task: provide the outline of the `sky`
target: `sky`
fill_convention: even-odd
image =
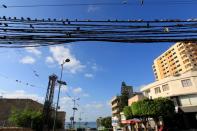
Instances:
[[[67,112],[67,122],[72,112],[72,100],[67,96],[69,95],[73,98],[81,98],[77,101],[79,110],[76,114],[77,120],[81,111],[82,113],[82,121],[94,121],[99,117],[110,116],[111,112],[110,101],[113,96],[120,94],[121,81],[125,81],[127,85],[132,85],[135,91],[139,91],[139,89],[145,85],[154,81],[154,77],[152,69],[153,60],[175,43],[137,43],[133,44],[129,43],[91,42],[75,42],[73,43],[66,44],[59,46],[55,46],[35,48],[11,49],[0,48],[0,84],[0,95],[6,98],[30,98],[40,102],[44,101],[49,75],[54,74],[60,76],[60,65],[64,59],[69,58],[71,61],[64,66],[63,80],[67,82],[67,86],[63,86],[61,90],[60,101],[60,106],[62,110]],[[106,0],[36,0],[2,0],[0,5],[6,4],[8,8],[0,8],[0,16],[14,17],[49,18],[55,18],[59,19],[63,18],[74,19],[87,19],[96,20],[119,19],[123,20],[132,19],[142,19],[146,20],[163,19],[182,19],[197,18],[195,12],[197,12],[196,3],[190,4],[180,4],[183,0],[174,0],[175,4],[170,4],[171,0],[150,0],[148,1],[144,0],[144,5],[140,6],[140,0]],[[47,7],[10,8],[8,6],[21,5],[58,4],[64,4],[66,3],[90,3],[90,5],[83,6]],[[119,6],[108,5],[102,6],[93,3],[112,2],[120,3]],[[57,88],[56,86],[54,103],[57,97]],[[125,3],[131,3],[135,3],[132,5],[122,4]],[[160,2],[165,4],[157,4]],[[149,2],[153,3],[152,6]]]

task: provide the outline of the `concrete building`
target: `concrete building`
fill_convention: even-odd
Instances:
[[[133,87],[131,86],[126,85],[126,83],[124,82],[122,82],[121,89],[121,95],[123,95],[123,94],[128,96],[131,97],[133,93]]]
[[[174,101],[176,106],[183,110],[185,112],[197,112],[197,71],[190,71],[179,75],[180,76],[171,76],[163,79],[159,81],[154,82],[142,88],[141,89],[141,90],[146,97],[154,99],[155,98],[162,97],[166,97],[173,98]]]
[[[111,102],[112,112],[112,116],[118,116],[120,113],[120,106],[119,108],[120,102],[120,97],[118,96],[114,96],[116,97],[112,98]]]
[[[177,115],[179,121],[178,123],[184,128],[197,128],[197,124],[196,126],[197,120],[197,42],[193,43],[187,42],[188,43],[182,42],[178,42],[172,46],[166,51],[157,58],[154,60],[153,69],[156,81],[147,85],[142,88],[141,89],[144,95],[145,96],[151,99],[154,99],[160,97],[164,97],[169,98],[174,101],[176,111],[178,116]]]
[[[43,104],[40,103],[31,99],[13,99],[1,98],[0,101],[0,123],[8,123],[9,116],[11,115],[11,111],[14,109],[19,110],[23,110],[29,108],[27,109],[32,109],[36,111],[41,111],[42,113],[43,109]],[[62,129],[63,128],[64,128],[65,123],[65,119],[66,113],[61,111],[58,111],[57,115],[57,119],[61,121],[63,125]]]
[[[133,91],[133,87],[128,85],[127,86],[125,82],[122,82],[121,87],[121,96],[117,96],[113,97],[111,101],[112,113],[112,121],[113,129],[116,130],[120,128],[121,120],[121,111],[122,111],[124,106],[128,106],[128,99],[134,95]]]
[[[134,102],[136,102],[145,98],[156,99],[154,98],[164,97],[169,98],[174,101],[178,118],[178,120],[180,120],[179,124],[185,128],[197,128],[197,124],[196,126],[197,120],[197,42],[193,43],[187,42],[188,43],[182,42],[178,42],[172,46],[166,51],[154,60],[154,62],[153,66],[152,66],[156,81],[147,85],[142,88],[141,87],[141,92],[143,92],[143,94],[136,94],[132,92],[132,94],[129,100],[128,101],[128,105],[130,105]]]
[[[184,128],[197,128],[196,124],[197,122],[197,71],[189,71],[177,76],[170,76],[159,81],[154,82],[142,88],[141,89],[141,90],[146,97],[154,99],[160,97],[165,97],[169,98],[174,101],[175,105],[176,112],[182,114],[180,120],[182,121],[179,123],[184,122],[180,125]]]
[[[160,80],[167,77],[175,75],[181,74],[188,71],[197,69],[197,42],[193,43],[187,42],[189,43],[182,42],[178,42],[172,46],[166,51],[157,58],[154,61],[154,62],[153,66],[152,66],[155,77],[156,80]]]
[[[128,106],[131,106],[132,104],[132,103],[145,99],[143,98],[147,98],[143,95],[143,93],[138,92],[136,93],[130,98],[129,98],[128,102]]]
[[[121,119],[120,112],[120,97],[118,96],[114,96],[116,97],[113,97],[111,101],[112,115],[112,122],[113,130],[116,131],[120,126]]]

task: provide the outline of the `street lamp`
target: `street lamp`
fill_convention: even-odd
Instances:
[[[66,82],[62,81],[62,77],[64,65],[65,63],[70,62],[70,59],[66,59],[66,61],[65,59],[61,65],[61,71],[60,80],[56,81],[59,83],[58,94],[56,106],[55,111],[54,121],[53,126],[53,131],[55,131],[56,120],[58,107],[59,102],[60,90],[62,85],[66,85]]]

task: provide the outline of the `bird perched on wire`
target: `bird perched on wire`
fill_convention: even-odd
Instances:
[[[141,0],[141,6],[143,6],[144,2],[144,0]]]
[[[123,4],[127,4],[127,2],[129,1],[125,0],[121,3]]]
[[[3,4],[2,6],[5,8],[7,8],[7,6]]]
[[[39,77],[38,73],[34,70],[33,72],[36,77]]]

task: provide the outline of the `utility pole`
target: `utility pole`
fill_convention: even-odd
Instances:
[[[81,123],[82,117],[81,119],[81,114],[85,113],[84,112],[80,112],[79,121],[79,128],[81,127]]]
[[[58,80],[59,85],[58,92],[57,102],[56,105],[54,118],[53,129],[53,131],[55,131],[56,120],[57,118],[57,113],[59,101],[60,91],[62,85],[66,85],[66,82],[62,81],[62,77],[63,73],[64,65],[66,62],[70,62],[70,59],[66,59],[66,61],[65,59],[61,65],[61,69],[60,80]]]
[[[72,127],[74,130],[75,126],[75,111],[79,110],[76,108],[76,101],[81,99],[79,98],[76,98],[72,99],[72,100],[74,104],[72,105],[74,105],[73,108],[73,116],[70,118]]]

